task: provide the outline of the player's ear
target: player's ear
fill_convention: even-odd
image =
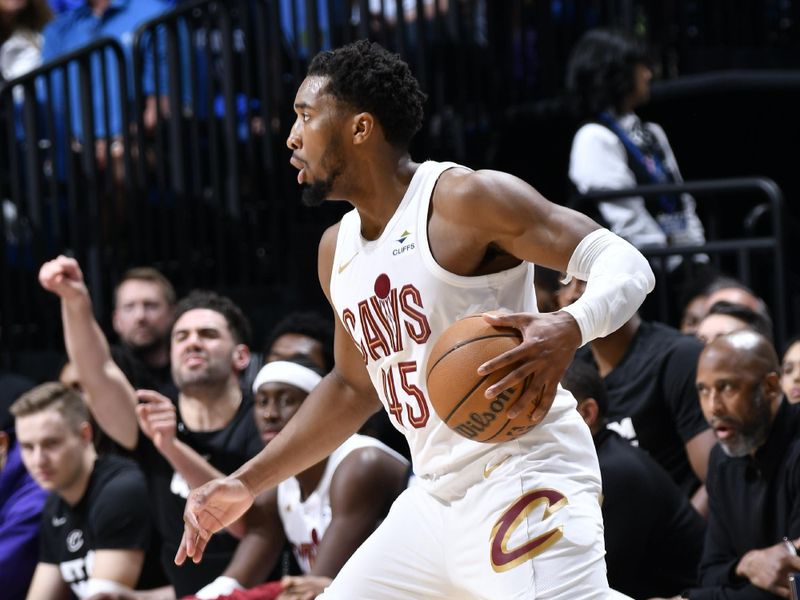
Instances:
[[[588,397],[578,403],[577,409],[579,413],[590,428],[596,423],[599,417],[599,407],[595,399]]]
[[[234,348],[233,355],[233,363],[234,369],[238,372],[244,371],[247,367],[250,361],[251,356],[249,347],[243,344],[239,344]]]
[[[373,135],[376,122],[374,116],[368,112],[361,112],[353,116],[352,125],[353,142],[357,145],[365,142]]]

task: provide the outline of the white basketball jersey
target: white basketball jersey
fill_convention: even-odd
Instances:
[[[332,300],[339,318],[363,357],[373,384],[393,424],[407,437],[418,482],[434,494],[454,485],[462,488],[481,474],[473,467],[479,462],[482,469],[488,454],[499,446],[518,443],[492,444],[474,442],[455,433],[441,421],[428,402],[425,375],[429,352],[442,332],[457,319],[484,311],[537,312],[533,280],[533,264],[523,263],[508,270],[488,275],[466,277],[447,272],[433,258],[427,238],[428,211],[434,186],[442,172],[460,165],[428,161],[419,166],[400,204],[379,238],[371,242],[362,238],[360,218],[356,209],[346,213],[340,224],[330,286]],[[576,405],[571,395],[560,387],[547,421],[551,421]],[[517,439],[526,446],[546,451],[547,433],[539,426]]]
[[[317,548],[325,533],[332,519],[330,488],[333,476],[340,463],[352,452],[361,448],[372,447],[378,448],[405,464],[409,463],[405,458],[375,438],[358,434],[354,434],[341,445],[330,455],[319,483],[313,492],[303,502],[299,483],[294,477],[279,483],[277,490],[277,498],[279,514],[287,538],[291,544],[298,563],[304,573],[309,573],[316,557]]]

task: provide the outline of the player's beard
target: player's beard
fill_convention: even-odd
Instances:
[[[725,454],[731,457],[743,457],[750,454],[761,446],[767,439],[771,422],[770,408],[760,386],[754,391],[752,401],[756,413],[754,419],[748,423],[742,423],[731,442],[720,440],[720,444]]]
[[[304,184],[302,188],[302,201],[305,206],[310,207],[316,207],[321,205],[332,193],[334,184],[341,175],[344,169],[344,162],[341,156],[339,141],[335,137],[329,148],[323,156],[320,162],[323,167],[328,171],[329,175],[325,179],[315,181],[309,184]]]

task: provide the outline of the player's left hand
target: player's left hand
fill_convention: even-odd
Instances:
[[[323,576],[304,575],[306,576],[286,576],[280,581],[284,591],[278,596],[276,600],[314,600],[333,580]]]
[[[582,340],[580,329],[572,316],[564,311],[540,314],[526,313],[505,314],[485,313],[483,318],[495,327],[509,327],[519,330],[523,341],[516,347],[488,361],[479,367],[478,374],[484,375],[514,364],[514,369],[499,381],[487,389],[486,398],[494,398],[508,388],[523,384],[526,378],[530,377],[527,389],[508,410],[508,418],[514,418],[523,412],[527,413],[531,423],[538,424],[543,420],[553,403],[558,385]]]

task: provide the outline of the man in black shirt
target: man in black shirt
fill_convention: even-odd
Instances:
[[[52,493],[46,502],[42,515],[39,560],[27,596],[31,599],[64,597],[70,590],[80,599],[103,593],[120,593],[134,588],[139,579],[150,534],[150,518],[146,485],[143,475],[133,462],[114,456],[98,458],[92,444],[92,434],[88,410],[78,393],[58,383],[45,383],[22,395],[11,407],[24,464],[39,486]]]
[[[667,471],[701,514],[705,514],[707,507],[705,491],[701,484],[705,479],[709,452],[714,443],[714,437],[703,417],[694,387],[694,374],[702,345],[699,341],[665,325],[643,321],[638,315],[634,316],[613,334],[593,340],[589,346],[580,349],[576,355],[579,359],[596,364],[608,392],[608,413],[609,427],[647,452]],[[558,291],[559,308],[568,305],[581,296],[583,283],[574,279]]]
[[[744,330],[718,337],[705,348],[700,358],[697,375],[697,387],[703,412],[720,443],[712,451],[707,482],[710,512],[706,541],[700,568],[700,587],[687,592],[682,596],[697,600],[765,600],[789,596],[788,575],[800,570],[796,547],[800,539],[800,439],[796,436],[800,425],[800,407],[786,403],[780,385],[780,365],[775,351],[765,338],[754,332]]]
[[[659,595],[674,594],[697,583],[697,569],[703,546],[705,522],[667,473],[646,452],[632,446],[615,432],[605,427],[607,400],[606,391],[599,374],[593,366],[581,361],[573,361],[562,379],[562,386],[573,394],[578,402],[578,410],[591,429],[597,451],[602,478],[603,500],[602,505],[609,586],[634,598],[649,598]]]
[[[79,266],[73,258],[59,257],[40,268],[40,281],[45,288],[61,296],[66,346],[70,359],[75,364],[92,413],[102,429],[121,446],[133,452],[146,475],[158,532],[162,538],[161,555],[163,568],[178,597],[196,592],[222,574],[237,547],[237,539],[226,533],[216,540],[209,562],[178,567],[172,561],[182,536],[182,517],[185,500],[191,489],[224,473],[230,473],[257,453],[263,445],[251,416],[252,400],[239,386],[239,375],[249,362],[249,324],[239,308],[228,299],[209,292],[192,293],[177,304],[171,332],[170,358],[173,380],[179,391],[176,403],[153,390],[135,390],[112,358],[106,340],[93,318],[91,303]]]
[[[171,377],[169,345],[169,336],[176,296],[174,288],[168,279],[157,270],[149,267],[138,267],[126,271],[118,282],[114,291],[114,309],[112,317],[112,326],[119,339],[120,344],[111,347],[112,356],[135,389],[155,389],[173,398],[178,396]]]

